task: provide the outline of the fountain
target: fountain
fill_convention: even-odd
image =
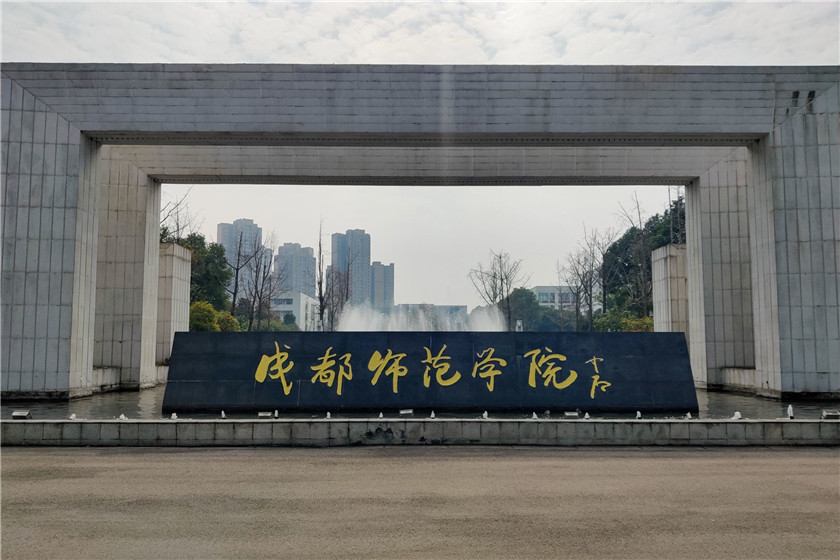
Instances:
[[[478,307],[470,315],[445,313],[433,305],[412,306],[407,312],[398,307],[393,313],[384,313],[365,306],[349,306],[344,309],[338,323],[337,331],[344,332],[362,331],[405,332],[414,332],[418,331],[435,332],[469,331],[474,332],[501,332],[506,331],[504,317],[500,310],[494,307]]]

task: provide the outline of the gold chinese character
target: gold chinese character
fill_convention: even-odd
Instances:
[[[564,381],[558,381],[558,372],[563,368],[557,363],[566,361],[566,357],[561,354],[552,352],[552,350],[546,347],[544,353],[539,349],[532,350],[524,355],[532,358],[531,361],[529,375],[529,385],[536,388],[536,374],[539,374],[544,380],[544,386],[548,387],[549,383],[559,390],[563,389],[571,385],[577,379],[577,373],[573,370],[569,370],[569,375]]]
[[[371,385],[376,385],[383,370],[386,375],[392,376],[393,386],[393,392],[398,394],[398,383],[399,377],[405,376],[408,369],[400,364],[401,359],[405,358],[405,353],[394,354],[389,348],[384,358],[378,350],[374,352],[369,361],[368,368],[371,372],[376,372],[371,381]]]
[[[595,392],[596,388],[600,388],[602,392],[605,392],[607,388],[611,386],[611,383],[606,381],[599,381],[600,377],[598,374],[592,376],[593,380],[590,393],[590,398],[594,400]]]
[[[591,363],[594,368],[596,374],[598,374],[599,373],[597,361],[604,361],[604,359],[593,356],[592,359],[586,361],[585,363]]]
[[[286,381],[285,375],[293,368],[294,362],[289,359],[289,353],[285,351],[281,352],[278,343],[274,343],[276,351],[273,356],[263,355],[255,373],[256,382],[263,383],[267,376],[271,379],[280,379],[283,387],[284,394],[289,395],[292,387],[292,383]],[[289,346],[284,345],[285,350],[290,350]],[[276,373],[268,373],[270,371]]]
[[[319,363],[315,366],[309,368],[315,372],[311,380],[312,383],[320,382],[327,384],[330,388],[336,382],[336,391],[339,396],[342,394],[342,388],[343,380],[352,380],[352,368],[350,364],[351,354],[349,353],[342,355],[340,359],[343,361],[343,365],[339,365],[338,372],[333,369],[336,364],[336,354],[332,353],[332,347],[329,347],[325,353],[319,359]]]
[[[493,392],[495,376],[500,375],[502,372],[496,366],[504,367],[508,364],[505,359],[493,357],[494,352],[494,348],[488,348],[476,355],[481,360],[475,363],[472,373],[473,379],[477,375],[483,379],[489,378],[487,385],[489,392]]]
[[[424,373],[424,386],[428,388],[431,380],[430,369],[433,368],[435,369],[437,383],[442,386],[450,386],[460,379],[461,375],[457,370],[452,376],[447,379],[444,378],[450,368],[450,364],[444,361],[452,358],[443,354],[447,346],[444,344],[439,353],[433,357],[430,348],[424,347],[427,357],[420,363],[427,364]]]

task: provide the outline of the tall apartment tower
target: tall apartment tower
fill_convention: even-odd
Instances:
[[[385,265],[379,261],[375,261],[371,266],[371,294],[370,299],[372,308],[390,311],[394,304],[394,264]]]
[[[313,248],[309,247],[303,247],[298,243],[287,243],[277,248],[277,253],[274,260],[274,271],[280,275],[280,291],[286,293],[302,293],[312,298],[316,298],[316,288],[315,284],[316,274],[316,261]]]
[[[219,223],[217,226],[217,243],[221,244],[225,249],[226,257],[230,263],[236,257],[237,248],[239,245],[240,233],[242,240],[242,251],[246,253],[250,253],[256,248],[262,246],[262,229],[250,219],[241,218],[236,220],[231,223]]]
[[[254,250],[262,248],[262,229],[250,219],[241,218],[229,223],[218,223],[217,228],[217,242],[224,247],[226,259],[229,263],[234,264],[238,253],[243,256],[252,254]],[[249,279],[248,267],[241,269],[239,281],[242,287]],[[235,281],[231,279],[231,285]]]
[[[352,305],[370,304],[371,285],[370,236],[362,229],[347,230],[344,234],[336,233],[332,234],[332,248],[331,265],[333,270],[345,276],[349,271],[350,283],[350,294],[348,302]]]

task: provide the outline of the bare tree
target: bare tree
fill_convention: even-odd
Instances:
[[[337,326],[343,310],[349,300],[350,292],[350,267],[349,264],[342,270],[332,266],[328,268],[327,284],[329,285],[326,303],[328,319],[328,327],[330,331],[334,331]]]
[[[326,324],[325,320],[325,316],[327,312],[327,303],[331,296],[329,292],[330,285],[326,277],[327,270],[325,266],[325,258],[323,250],[323,220],[319,226],[318,252],[317,263],[316,292],[318,303],[318,317],[319,315],[318,326],[319,330],[323,330]]]
[[[193,187],[189,187],[191,188],[182,196],[173,200],[167,200],[161,209],[160,214],[160,242],[164,243],[168,243],[172,242],[176,243],[187,238],[190,234],[197,233],[201,225],[201,220],[196,216],[190,213],[188,203],[188,199]]]
[[[594,304],[600,302],[602,311],[606,313],[608,305],[608,291],[610,283],[615,277],[617,272],[613,262],[607,262],[605,257],[611,246],[617,238],[617,233],[611,228],[601,233],[596,229],[589,232],[584,228],[584,239],[581,245],[587,256],[588,265],[591,269],[590,273],[594,280],[589,305],[590,324]]]
[[[583,246],[579,246],[575,251],[567,256],[566,264],[562,266],[557,262],[558,284],[568,286],[574,299],[575,321],[575,331],[582,331],[582,313],[586,313],[586,330],[591,330],[594,310],[594,295],[598,274],[592,259],[592,253]]]
[[[610,244],[610,239],[615,235],[610,232],[602,235],[596,230],[588,231],[584,228],[584,239],[579,242],[577,248],[567,256],[566,263],[563,267],[558,263],[557,268],[559,285],[564,283],[570,288],[575,300],[575,327],[578,331],[583,330],[592,331],[595,307],[604,292],[602,280],[603,264],[603,256]],[[585,314],[585,329],[582,328],[581,317]]]
[[[272,259],[274,252],[275,236],[272,232],[268,237],[266,243],[253,248],[254,257],[249,262],[247,267],[248,271],[245,286],[245,291],[248,302],[248,331],[252,330],[256,320],[256,330],[260,330],[264,319],[271,321],[271,299],[277,296],[281,291],[285,279],[283,270],[272,269]]]
[[[232,285],[226,289],[231,295],[231,314],[235,314],[237,305],[239,301],[240,291],[243,287],[244,272],[247,271],[249,265],[257,256],[260,253],[258,245],[255,240],[249,247],[244,238],[244,232],[240,231],[238,232],[236,248],[233,255],[226,255],[225,258],[227,264],[231,269],[233,273],[232,278]]]
[[[574,310],[575,321],[574,322],[575,331],[579,331],[580,315],[580,289],[577,276],[570,268],[567,257],[567,263],[562,265],[559,259],[556,262],[556,274],[558,289],[559,293],[563,287],[567,287],[572,297],[572,303]]]
[[[521,260],[513,260],[508,253],[491,251],[490,263],[486,265],[479,263],[477,268],[470,270],[469,276],[474,286],[485,303],[492,306],[501,306],[506,319],[508,330],[512,330],[510,296],[514,289],[523,285],[527,280],[521,270]]]
[[[631,300],[646,316],[650,314],[652,305],[652,285],[649,268],[650,250],[649,232],[645,229],[645,221],[637,195],[633,193],[633,206],[628,209],[619,203],[621,210],[620,215],[630,229],[632,237],[628,253],[628,262],[619,264],[617,273]]]
[[[316,295],[318,302],[319,329],[333,331],[337,326],[343,308],[349,300],[351,291],[350,281],[352,258],[348,258],[345,267],[341,269],[326,265],[327,258],[323,246],[323,222],[319,228],[318,255],[317,260]]]
[[[674,244],[685,243],[686,228],[684,211],[679,210],[684,207],[684,201],[685,187],[681,185],[669,186],[668,190],[669,204],[668,202],[669,225],[669,242]],[[672,198],[672,187],[674,190],[674,198]]]

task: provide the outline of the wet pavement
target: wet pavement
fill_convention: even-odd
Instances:
[[[75,413],[78,419],[107,419],[116,418],[123,414],[130,419],[162,419],[162,405],[165,389],[165,384],[157,387],[140,391],[103,393],[73,400],[56,402],[34,401],[0,401],[0,419],[10,419],[14,410],[30,410],[34,419],[63,419]],[[739,394],[698,390],[699,418],[730,418],[737,410],[744,419],[772,419],[786,417],[788,404],[793,405],[795,419],[819,419],[824,409],[840,409],[840,402],[824,401],[798,401],[779,400]],[[522,418],[531,417],[531,412],[521,414],[501,413],[495,414],[490,412],[492,418]],[[332,413],[332,418],[347,417],[365,417],[378,416],[379,410],[368,414],[350,414]],[[216,418],[220,413],[204,414],[179,414],[179,418]],[[456,418],[475,417],[475,413],[457,414],[438,413],[437,418]],[[296,413],[282,415],[286,417],[300,418],[323,417],[323,414]],[[623,415],[612,414],[608,415],[593,415],[593,417],[632,418],[631,414]],[[253,418],[254,414],[238,414],[228,413],[228,418]],[[398,417],[398,411],[383,411],[384,417]],[[644,415],[648,418],[669,417],[668,415]],[[536,411],[542,416],[545,411]],[[563,411],[554,411],[557,415]],[[416,417],[424,417],[417,413]]]

